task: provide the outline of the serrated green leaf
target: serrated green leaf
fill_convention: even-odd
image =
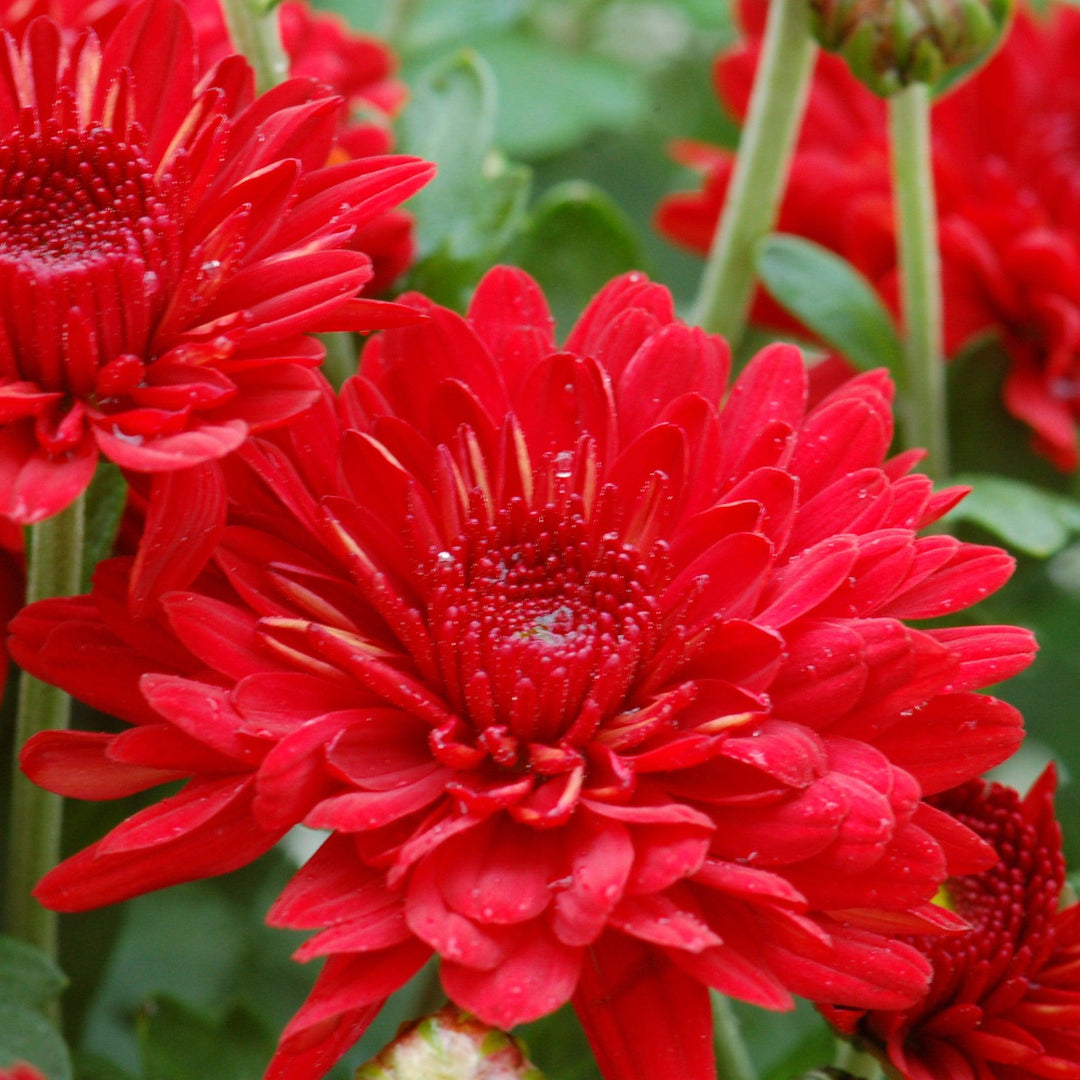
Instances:
[[[867,280],[846,261],[816,243],[789,234],[773,234],[762,241],[757,253],[757,269],[764,286],[777,302],[806,325],[825,342],[862,371],[885,366],[899,382],[902,377],[902,347],[891,317]]]
[[[413,100],[401,120],[402,151],[434,161],[438,167],[437,176],[409,204],[417,216],[417,237],[421,259],[442,248],[458,259],[475,258],[492,242],[491,231],[504,229],[506,186],[514,196],[525,175],[493,152],[497,93],[494,76],[486,62],[472,50],[465,50],[425,73],[414,92]]]
[[[30,1008],[42,1007],[56,997],[67,985],[67,978],[45,954],[30,944],[6,935],[0,935],[0,1003],[9,1002]]]
[[[972,486],[973,491],[945,518],[946,522],[965,520],[976,523],[1002,540],[1011,548],[1039,558],[1046,558],[1063,548],[1073,534],[1080,532],[1080,504],[1068,497],[1034,487],[1022,481],[999,476],[971,474],[954,477],[955,483]]]
[[[460,305],[464,292],[494,260],[523,223],[531,179],[530,169],[511,163],[495,149],[496,82],[487,62],[469,49],[436,65],[422,76],[401,122],[402,150],[436,162],[437,176],[409,202],[416,216],[419,259],[409,285],[425,290],[436,301]]]
[[[543,288],[559,324],[566,328],[597,291],[609,280],[619,274],[642,266],[643,254],[632,223],[609,196],[597,187],[582,181],[569,181],[552,188],[537,204],[522,240],[517,259],[520,266],[535,277]]]
[[[0,1068],[6,1068],[20,1061],[33,1065],[50,1080],[71,1080],[72,1074],[70,1057],[62,1038],[41,1012],[30,1006],[5,999],[0,1001]]]

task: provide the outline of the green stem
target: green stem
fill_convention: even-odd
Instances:
[[[718,994],[713,994],[714,1033],[716,1038],[718,1071],[723,1080],[757,1080],[757,1074],[741,1033],[740,1023],[728,999]]]
[[[8,933],[34,944],[55,960],[57,949],[56,915],[36,902],[29,894],[39,879],[59,861],[62,808],[61,798],[30,783],[16,767],[13,775],[11,813],[11,840],[8,860],[6,914]],[[66,510],[30,528],[27,603],[50,597],[78,594],[81,586],[85,502],[82,496]],[[17,706],[15,744],[18,751],[31,736],[42,730],[66,728],[69,724],[70,698],[64,691],[22,673]]]
[[[751,302],[755,277],[756,246],[775,224],[805,104],[817,48],[810,34],[807,0],[777,0],[769,5],[763,49],[723,213],[716,231],[701,282],[692,320],[709,332],[723,334],[734,347],[742,335]]]
[[[382,20],[381,35],[384,39],[396,47],[400,48],[407,33],[411,21],[419,6],[419,0],[387,0],[385,12]]]
[[[949,471],[944,364],[943,360],[941,271],[937,239],[937,220],[931,159],[930,102],[928,86],[915,82],[889,99],[889,118],[897,217],[898,252],[901,284],[901,304],[905,333],[906,400],[902,409],[907,445],[925,447],[929,454],[921,469],[935,479],[943,479]]]
[[[257,92],[262,93],[285,80],[288,74],[288,60],[282,45],[277,10],[273,9],[263,13],[258,10],[258,0],[222,0],[221,6],[232,43],[237,50],[242,53],[251,65],[255,75]]]

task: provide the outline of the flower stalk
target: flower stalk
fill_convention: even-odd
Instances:
[[[923,446],[929,453],[922,467],[934,480],[942,480],[949,471],[943,343],[943,326],[940,259],[937,236],[937,219],[931,159],[930,116],[930,94],[927,85],[915,82],[889,99],[889,123],[896,208],[902,315],[905,333],[906,400],[900,410],[908,446]]]
[[[718,1072],[726,1080],[757,1080],[757,1074],[741,1032],[739,1021],[729,1000],[718,993],[713,999],[714,1034],[716,1045]]]
[[[761,60],[741,138],[728,196],[705,266],[692,319],[706,331],[723,335],[734,346],[741,337],[750,307],[755,279],[756,244],[774,227],[806,101],[817,47],[810,33],[809,9],[806,0],[786,0],[770,4]]]
[[[255,73],[257,93],[262,93],[285,80],[288,74],[288,60],[282,44],[278,14],[273,6],[262,12],[256,0],[223,0],[221,5],[228,31],[235,48],[245,56]]]
[[[8,933],[33,944],[54,960],[57,954],[57,916],[30,896],[35,883],[59,861],[63,799],[27,781],[16,764],[12,781],[11,830],[7,874],[6,921]],[[81,496],[66,509],[30,528],[28,559],[27,604],[45,598],[77,594],[81,589],[85,512],[85,496]],[[22,673],[16,715],[15,746],[19,749],[35,733],[49,729],[65,729],[69,726],[71,699],[63,690]]]

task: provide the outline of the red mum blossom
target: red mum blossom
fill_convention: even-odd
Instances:
[[[1010,787],[974,781],[932,801],[986,840],[1000,857],[994,866],[976,875],[950,879],[943,890],[949,906],[972,925],[967,934],[912,941],[926,953],[935,970],[929,994],[915,1008],[901,1012],[824,1010],[837,1027],[874,1049],[905,1080],[1029,1080],[1039,1077],[1080,1077],[1080,905],[1058,910],[1065,874],[1060,831],[1054,813],[1055,772],[1050,766],[1023,800]]]
[[[934,106],[934,149],[944,281],[946,348],[953,354],[978,332],[997,332],[1012,362],[1004,390],[1005,407],[1034,430],[1036,448],[1062,469],[1075,469],[1079,461],[1077,430],[1080,411],[1080,267],[1080,80],[1074,63],[1080,44],[1080,12],[1063,4],[1043,23],[1021,10],[1002,49],[976,76]],[[780,214],[779,229],[810,238],[843,255],[866,275],[895,309],[896,257],[884,104],[853,78],[839,57],[823,54],[817,64],[807,114]],[[707,174],[703,191],[670,196],[658,207],[657,226],[674,240],[704,253],[714,230],[730,179],[732,155],[694,142],[675,145],[676,157]],[[716,86],[725,106],[737,116],[744,117],[759,53],[763,5],[747,0],[742,5],[749,38],[717,61]],[[785,329],[795,325],[770,301],[761,297],[754,318]]]
[[[4,34],[0,63],[0,513],[29,524],[60,510],[87,486],[99,451],[129,469],[151,472],[181,468],[229,453],[252,431],[285,421],[311,405],[319,390],[311,369],[321,361],[322,347],[305,332],[334,327],[368,328],[381,320],[378,305],[353,298],[372,273],[367,255],[346,249],[356,230],[423,185],[432,167],[415,159],[380,156],[326,168],[340,102],[310,80],[293,80],[254,100],[250,70],[240,56],[226,59],[197,84],[192,31],[182,6],[169,0],[146,0],[131,10],[101,48],[92,31],[66,43],[57,24],[45,19],[33,22],[20,45]]]
[[[291,76],[317,79],[345,99],[346,105],[336,137],[335,157],[356,159],[389,152],[393,144],[391,121],[406,101],[407,88],[394,77],[398,60],[388,45],[377,38],[351,30],[341,18],[312,10],[306,2],[286,0],[278,10],[283,47],[289,58]],[[385,290],[410,265],[416,252],[412,216],[401,210],[391,210],[359,229],[351,246],[368,253],[373,263],[373,276],[365,289],[375,295]],[[185,0],[194,20],[200,57],[203,65],[218,62],[232,49],[218,0]]]
[[[507,1029],[573,1001],[609,1080],[704,1080],[714,1075],[707,986],[772,1009],[790,1007],[792,994],[880,1009],[907,1006],[925,990],[927,962],[894,935],[956,928],[958,920],[930,902],[944,876],[985,866],[985,845],[920,795],[956,786],[1008,755],[1020,740],[1020,715],[977,689],[1026,666],[1034,649],[1029,633],[1008,627],[917,630],[905,624],[970,606],[1008,578],[1013,561],[1000,550],[917,533],[961,497],[910,471],[918,454],[889,459],[891,385],[881,372],[854,379],[809,411],[803,360],[789,345],[766,349],[727,391],[728,353],[722,342],[676,320],[669,293],[634,273],[608,285],[559,348],[542,292],[523,272],[500,268],[482,280],[465,318],[413,296],[425,320],[378,336],[364,351],[361,376],[285,431],[250,443],[225,463],[228,487],[192,491],[199,470],[160,479],[140,557],[103,565],[92,596],[38,603],[15,619],[13,650],[20,663],[133,725],[119,734],[43,733],[25,747],[22,765],[34,780],[61,793],[103,798],[185,776],[189,785],[49,873],[36,893],[46,905],[75,910],[238,864],[299,821],[332,833],[270,911],[272,924],[320,930],[297,957],[329,957],[310,998],[285,1031],[269,1077],[317,1077],[357,1038],[388,995],[437,952],[448,996],[484,1021]]]
[[[19,1062],[14,1064],[11,1068],[0,1068],[0,1080],[47,1080],[35,1067]]]

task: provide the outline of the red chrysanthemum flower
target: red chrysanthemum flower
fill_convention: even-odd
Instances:
[[[8,1068],[0,1068],[0,1080],[47,1080],[35,1067],[19,1062]]]
[[[303,0],[286,0],[278,10],[283,45],[289,58],[291,76],[317,79],[345,99],[346,105],[336,136],[336,157],[353,159],[388,153],[393,145],[391,122],[406,100],[407,88],[394,77],[398,60],[388,45],[377,38],[353,31],[339,17],[314,11]],[[373,275],[365,291],[374,295],[386,290],[411,263],[416,252],[412,217],[405,211],[391,210],[357,230],[351,246],[368,253],[373,262]],[[232,50],[218,0],[185,0],[194,20],[200,57],[204,65],[216,62]]]
[[[573,1000],[609,1080],[694,1080],[714,1076],[707,986],[769,1008],[787,1008],[793,994],[880,1009],[909,1005],[924,989],[928,968],[918,951],[892,937],[960,925],[930,902],[944,876],[985,866],[985,846],[920,795],[956,786],[1008,755],[1020,740],[1020,715],[977,689],[1026,666],[1034,649],[1029,633],[1008,627],[915,630],[903,620],[943,616],[974,603],[1008,578],[1013,560],[997,549],[916,533],[961,497],[909,472],[919,454],[889,459],[891,385],[881,372],[854,379],[809,411],[802,357],[789,345],[766,349],[727,391],[728,353],[721,341],[676,321],[668,292],[633,273],[603,289],[559,349],[543,294],[523,272],[499,268],[481,282],[466,318],[412,297],[427,319],[373,339],[335,408],[331,399],[279,434],[250,443],[225,463],[226,491],[195,469],[160,481],[139,558],[103,564],[92,596],[35,604],[14,621],[13,655],[30,670],[134,725],[119,734],[43,733],[25,747],[22,765],[35,781],[64,794],[103,798],[190,776],[189,785],[49,873],[37,890],[43,903],[70,911],[244,862],[298,821],[332,833],[271,910],[274,925],[321,929],[298,957],[329,957],[312,995],[285,1031],[270,1077],[317,1077],[364,1030],[385,997],[437,952],[449,997],[488,1023],[510,1028]]]
[[[934,151],[943,263],[946,347],[953,354],[977,333],[992,331],[1000,336],[1012,362],[1004,390],[1005,407],[1034,430],[1036,447],[1062,469],[1075,469],[1079,461],[1077,427],[1080,416],[1080,206],[1080,80],[1074,60],[1080,47],[1080,13],[1062,4],[1045,23],[1021,11],[1000,52],[968,82],[941,100],[933,109]],[[896,254],[884,103],[854,79],[838,56],[821,55],[777,228],[812,239],[845,256],[871,280],[895,310],[897,293]],[[732,154],[700,143],[679,143],[673,150],[681,161],[706,173],[704,190],[667,197],[658,208],[657,225],[669,237],[700,252],[707,250],[730,181]],[[740,5],[749,36],[742,44],[720,57],[716,69],[717,92],[733,115],[744,118],[758,58],[764,3],[746,0]],[[795,325],[769,298],[759,297],[753,317],[788,330]]]
[[[962,935],[911,941],[925,952],[934,969],[930,992],[915,1008],[901,1012],[824,1010],[838,1027],[878,1053],[905,1080],[1026,1080],[1080,1077],[1080,905],[1058,911],[1065,875],[1060,832],[1052,806],[1056,777],[1051,766],[1023,800],[1011,788],[977,781],[935,798],[934,803],[985,839],[999,856],[997,864],[978,874],[948,880],[943,899],[972,926]]]
[[[284,421],[312,405],[319,386],[311,369],[321,361],[322,347],[305,332],[336,327],[370,328],[381,313],[377,304],[354,297],[372,273],[367,255],[346,248],[356,230],[424,184],[432,167],[413,158],[375,157],[326,168],[340,102],[311,80],[292,80],[253,100],[251,73],[240,56],[226,59],[197,84],[192,31],[182,5],[168,0],[147,0],[131,10],[101,48],[92,31],[66,43],[57,24],[44,18],[31,24],[20,45],[5,34],[0,47],[0,513],[29,524],[58,511],[85,489],[100,451],[128,469],[151,472],[181,468],[229,453],[252,431]]]

